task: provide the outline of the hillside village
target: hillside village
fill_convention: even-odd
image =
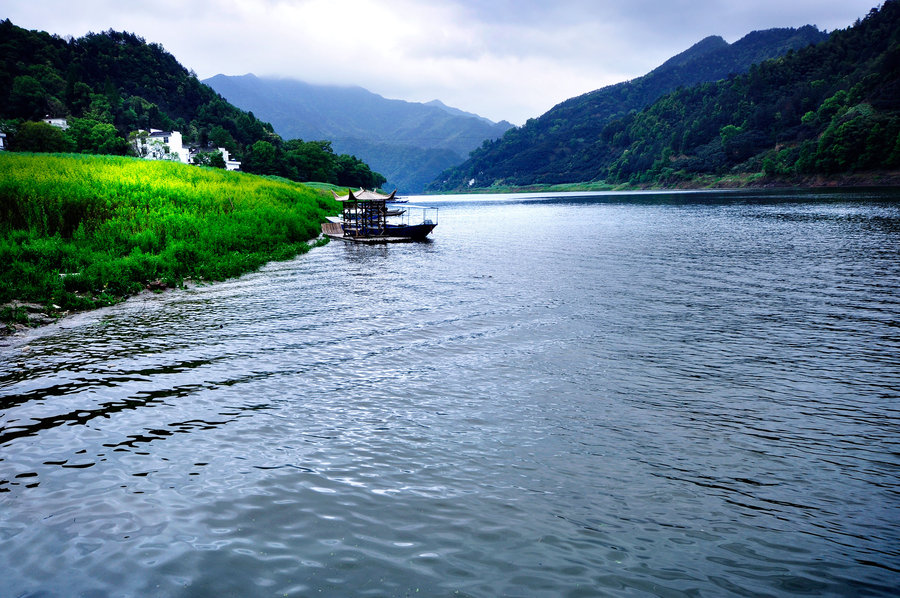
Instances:
[[[182,133],[178,131],[167,131],[151,128],[149,132],[142,130],[132,132],[129,136],[135,156],[151,160],[164,160],[180,162],[186,164],[192,164],[222,167],[230,171],[240,171],[241,162],[232,158],[228,150],[223,147],[202,147],[198,144],[184,144]],[[46,117],[41,120],[45,123],[63,130],[69,129],[67,119]],[[0,150],[6,150],[6,134],[0,134]],[[222,156],[219,163],[217,156]]]

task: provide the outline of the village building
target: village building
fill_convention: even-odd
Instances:
[[[68,129],[67,119],[63,118],[55,118],[47,117],[41,120],[50,125],[64,130]]]
[[[224,148],[217,148],[222,154],[225,161],[226,170],[232,171],[236,171],[240,169],[241,162],[234,159],[230,157],[230,153]]]
[[[225,163],[226,170],[233,171],[240,170],[241,162],[233,159],[227,149],[222,147],[204,149],[197,145],[193,145],[189,147],[190,155],[190,163],[196,163],[195,156],[202,153],[220,152]]]
[[[138,156],[146,159],[177,161],[190,164],[190,154],[188,148],[183,147],[182,134],[177,131],[166,131],[151,129],[149,134],[142,131],[134,139],[134,148]]]
[[[230,153],[227,149],[219,147],[214,150],[203,149],[196,145],[184,145],[182,134],[178,131],[166,131],[151,129],[149,133],[141,130],[134,138],[134,148],[137,155],[145,159],[178,161],[187,164],[195,163],[194,157],[203,152],[217,151],[221,153],[227,170],[235,171],[240,169],[241,162],[231,158]]]

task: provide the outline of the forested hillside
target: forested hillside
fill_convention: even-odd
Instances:
[[[507,131],[503,138],[495,142],[486,141],[465,163],[442,174],[430,187],[434,190],[448,190],[464,188],[472,181],[474,186],[482,187],[494,184],[520,185],[582,181],[594,179],[598,173],[594,152],[596,142],[607,124],[612,120],[645,107],[662,96],[680,87],[721,79],[735,73],[745,73],[751,65],[824,40],[828,36],[811,26],[796,29],[775,29],[753,32],[731,45],[720,37],[708,37],[644,76],[634,80],[603,88],[563,102],[538,118],[529,120],[524,126]]]
[[[315,85],[298,80],[263,78],[249,74],[241,76],[218,75],[204,81],[232,103],[253,112],[272,123],[276,132],[283,136],[332,140],[335,150],[358,156],[387,177],[391,187],[398,187],[404,192],[419,192],[443,170],[459,163],[485,140],[499,139],[512,125],[508,122],[494,123],[487,119],[446,106],[439,102],[425,104],[385,98],[360,87]]]
[[[271,125],[236,107],[199,80],[158,44],[149,43],[134,34],[114,31],[91,33],[77,39],[65,39],[43,32],[31,31],[15,26],[7,19],[0,22],[0,127],[8,135],[12,150],[33,151],[69,151],[98,154],[126,154],[130,151],[129,134],[139,129],[181,130],[186,143],[225,148],[243,162],[242,168],[251,173],[276,174],[297,180],[315,180],[345,185],[376,186],[385,180],[354,157],[336,155],[328,142],[309,141],[288,143],[275,134]],[[34,121],[47,117],[68,118],[69,128],[65,133]]]
[[[834,32],[828,41],[753,67],[746,75],[677,91],[661,99],[646,110],[612,121],[588,149],[596,166],[593,177],[613,182],[657,182],[670,185],[703,174],[748,173],[761,172],[771,177],[824,175],[875,170],[888,170],[900,167],[900,2],[891,0],[849,29]]]

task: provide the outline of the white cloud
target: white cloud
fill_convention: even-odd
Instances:
[[[316,83],[359,85],[386,96],[417,101],[436,100],[498,120],[506,119],[518,124],[538,115],[564,99],[643,74],[708,35],[721,35],[732,42],[754,29],[812,24],[829,30],[848,26],[871,9],[873,0],[762,0],[752,3],[736,3],[729,0],[623,0],[609,3],[592,0],[432,0],[163,0],[122,2],[118,0],[7,0],[6,13],[15,25],[78,37],[89,31],[125,30],[162,45],[202,78],[220,73],[234,75],[249,73],[290,77]]]

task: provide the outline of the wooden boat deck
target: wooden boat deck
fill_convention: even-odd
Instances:
[[[330,237],[343,236],[343,232],[342,227],[340,223],[328,222],[324,222],[321,227],[323,234]]]
[[[413,242],[415,239],[407,237],[374,236],[362,237],[345,236],[343,232],[342,225],[338,223],[327,222],[322,224],[322,233],[330,238],[345,241],[373,244]]]

